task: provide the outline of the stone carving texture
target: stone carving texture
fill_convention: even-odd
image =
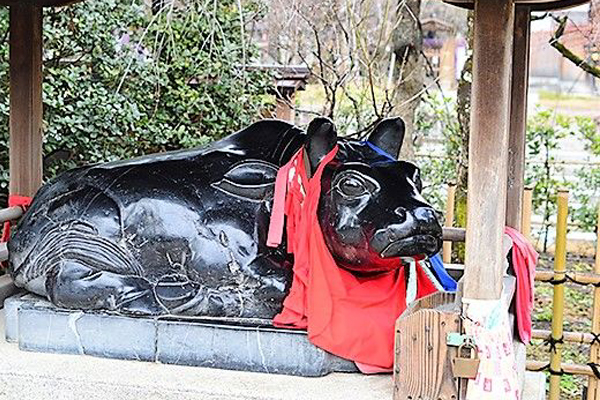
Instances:
[[[336,143],[339,147],[335,160],[327,165],[322,180],[323,188],[319,205],[319,220],[327,245],[340,267],[365,275],[385,272],[386,258],[431,255],[440,250],[441,228],[435,212],[420,195],[421,185],[418,167],[408,162],[395,160],[403,141],[404,125],[400,118],[381,121],[366,142],[338,138],[332,122],[324,118],[316,118],[305,132],[282,121],[268,120],[259,122],[207,147],[147,156],[136,159],[89,166],[68,171],[40,189],[9,244],[11,273],[17,285],[47,298],[59,308],[110,311],[126,315],[176,315],[270,319],[279,312],[291,284],[293,256],[288,254],[284,244],[276,248],[267,248],[266,243],[277,171],[305,144],[307,163],[314,168]]]

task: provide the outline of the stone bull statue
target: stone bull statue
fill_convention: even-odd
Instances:
[[[338,264],[356,274],[376,274],[385,271],[385,259],[436,254],[441,246],[441,228],[435,212],[420,195],[421,183],[418,167],[410,163],[396,160],[404,138],[404,124],[399,118],[380,121],[366,142],[338,138],[332,122],[324,118],[316,118],[305,132],[287,123],[275,120],[262,121],[206,147],[78,168],[64,173],[40,189],[9,243],[11,273],[16,285],[47,298],[57,306],[68,309],[103,310],[132,315],[176,315],[270,319],[279,312],[292,280],[292,259],[283,244],[275,248],[266,247],[266,243],[277,171],[305,144],[307,166],[312,170],[337,142],[339,148],[335,160],[326,166],[322,178],[323,190],[319,201],[318,218],[328,248]]]

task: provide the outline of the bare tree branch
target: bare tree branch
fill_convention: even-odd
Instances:
[[[559,24],[552,38],[550,39],[549,44],[553,47],[564,57],[570,61],[579,68],[597,78],[600,78],[600,68],[588,62],[574,53],[559,41],[565,31],[568,20],[568,16],[560,17],[552,16],[553,19]]]

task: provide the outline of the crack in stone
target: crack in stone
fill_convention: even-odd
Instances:
[[[71,330],[75,336],[79,354],[85,354],[85,352],[77,326],[77,321],[85,315],[82,311],[78,311],[80,312],[71,313],[68,318],[68,325]]]

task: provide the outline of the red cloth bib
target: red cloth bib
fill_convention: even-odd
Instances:
[[[324,167],[336,156],[337,146],[320,163],[313,177],[307,178],[302,148],[278,173],[268,241],[268,245],[273,246],[280,244],[283,230],[283,215],[287,215],[287,227],[288,251],[294,254],[293,281],[289,295],[285,298],[283,311],[274,318],[274,325],[288,328],[307,329],[310,341],[317,346],[341,357],[355,361],[364,372],[379,372],[392,370],[394,354],[394,323],[406,307],[406,290],[405,269],[398,258],[390,260],[397,268],[391,272],[367,278],[358,278],[350,272],[337,266],[325,242],[317,217],[317,211],[321,190],[321,179]],[[417,299],[437,291],[417,261]]]
[[[24,210],[32,203],[32,198],[27,196],[14,195],[10,195],[8,199],[8,207],[21,206]],[[10,236],[10,230],[11,222],[7,220],[4,224],[1,239],[0,237],[0,242],[7,242]]]

